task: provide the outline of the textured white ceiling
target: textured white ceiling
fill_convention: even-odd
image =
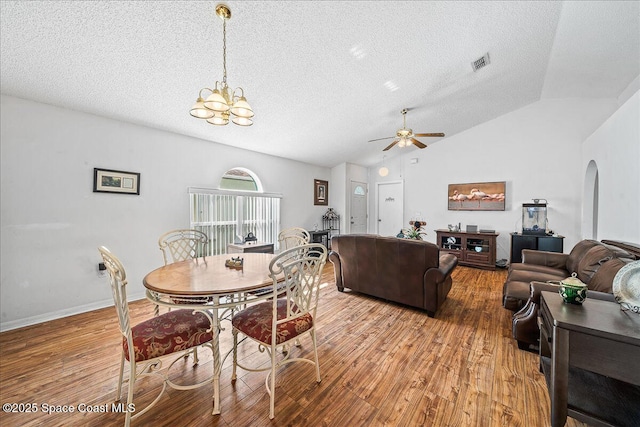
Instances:
[[[1,89],[2,93],[327,167],[347,161],[366,166],[381,160],[386,141],[367,143],[370,139],[392,136],[402,123],[401,108],[410,107],[406,124],[416,132],[445,132],[447,137],[546,97],[617,97],[640,73],[640,2],[634,1],[547,2],[543,1],[392,2],[372,1],[292,1],[228,2],[233,15],[227,26],[227,65],[229,86],[242,87],[257,116],[249,129],[232,125],[216,127],[191,117],[188,112],[202,87],[210,87],[222,78],[222,21],[214,15],[216,1],[1,1],[0,6]],[[471,62],[488,51],[492,64],[474,74]],[[446,138],[421,138],[426,143],[447,143]],[[411,147],[389,151],[390,156],[416,149]]]

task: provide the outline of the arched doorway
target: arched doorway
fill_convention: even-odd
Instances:
[[[583,204],[583,238],[598,240],[598,233],[599,183],[598,168],[594,160],[591,160],[587,166],[584,183]]]

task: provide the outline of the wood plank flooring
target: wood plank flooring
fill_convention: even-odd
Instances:
[[[183,391],[169,390],[157,406],[133,422],[134,426],[442,426],[549,426],[549,399],[543,375],[539,373],[537,355],[519,350],[511,335],[511,313],[501,307],[501,291],[506,272],[457,267],[453,274],[454,284],[446,302],[433,319],[420,311],[355,293],[336,291],[332,264],[328,263],[323,275],[324,286],[319,307],[317,331],[322,383],[315,383],[313,366],[301,363],[289,364],[279,370],[276,383],[276,418],[271,422],[268,417],[269,399],[264,387],[264,373],[250,373],[240,370],[237,382],[231,385],[231,359],[225,361],[221,379],[221,415],[212,416],[212,387]],[[2,404],[21,403],[36,404],[37,413],[0,413],[0,426],[123,426],[124,415],[120,413],[77,412],[80,404],[107,408],[115,399],[120,350],[115,311],[112,307],[10,331],[0,334],[0,400]],[[199,366],[193,368],[189,360],[178,364],[171,372],[177,380],[207,377],[211,371],[211,354],[201,350]],[[136,387],[136,403],[138,407],[151,400],[159,383],[143,379]],[[153,316],[153,305],[145,300],[130,303],[133,324]],[[246,363],[260,364],[268,360],[252,345],[242,344],[238,356]],[[44,405],[72,405],[76,412],[47,414],[41,412]],[[300,347],[292,349],[293,356],[312,357],[310,338],[304,337]],[[220,334],[223,352],[231,348],[230,325]],[[567,426],[585,426],[570,417]]]

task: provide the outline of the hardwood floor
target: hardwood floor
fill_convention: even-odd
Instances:
[[[175,426],[473,426],[549,426],[549,399],[543,375],[538,372],[538,355],[519,350],[511,335],[511,313],[501,307],[501,291],[506,272],[456,267],[452,291],[434,319],[423,312],[355,293],[340,293],[335,289],[332,264],[328,263],[323,275],[324,287],[318,312],[317,331],[322,383],[316,384],[312,366],[304,363],[289,364],[278,371],[276,386],[276,418],[271,422],[268,417],[269,399],[264,387],[264,373],[248,373],[241,370],[234,386],[230,380],[230,358],[224,363],[221,381],[221,415],[212,416],[212,387],[183,391],[170,390],[152,410],[135,421],[132,425]],[[125,420],[122,413],[77,412],[81,404],[110,406],[115,399],[120,350],[115,310],[111,307],[0,334],[0,400],[2,404],[15,403],[36,404],[37,413],[0,413],[0,425],[5,426],[121,426]],[[199,365],[193,369],[187,360],[172,371],[172,377],[203,378],[211,372],[211,355],[203,351]],[[138,407],[151,400],[158,383],[143,379],[136,387],[136,403]],[[130,303],[133,324],[153,315],[153,305],[145,300]],[[245,361],[257,363],[267,358],[248,344],[241,347],[238,356]],[[45,405],[72,405],[76,412],[47,414],[41,412]],[[305,336],[299,348],[292,349],[293,355],[312,356],[310,340]],[[222,351],[230,349],[231,334],[228,322],[221,334]],[[585,425],[570,418],[567,426]]]

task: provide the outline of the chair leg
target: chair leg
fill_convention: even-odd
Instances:
[[[315,329],[311,329],[310,332],[313,344],[315,361],[316,373],[316,379],[319,384],[321,381],[320,371],[319,367],[319,363],[317,347],[315,331]]]
[[[276,362],[276,347],[272,345],[271,356],[271,367],[270,384],[269,389],[270,387],[270,411],[269,418],[274,420],[275,414],[275,388]]]
[[[129,379],[127,401],[127,405],[125,413],[125,427],[129,427],[131,422],[132,412],[128,410],[133,402],[134,387],[136,379],[137,370],[135,361],[130,361],[130,375]]]
[[[237,378],[236,372],[237,366],[237,336],[238,332],[234,327],[232,331],[233,341],[233,358],[232,371],[231,382],[235,382]]]
[[[194,361],[193,366],[194,366],[198,365],[199,361],[198,356],[198,348],[197,346],[193,348],[193,353]]]
[[[121,397],[121,393],[123,380],[123,375],[125,360],[124,351],[122,351],[121,354],[121,360],[119,373],[119,377],[116,395],[116,401],[120,401]]]

